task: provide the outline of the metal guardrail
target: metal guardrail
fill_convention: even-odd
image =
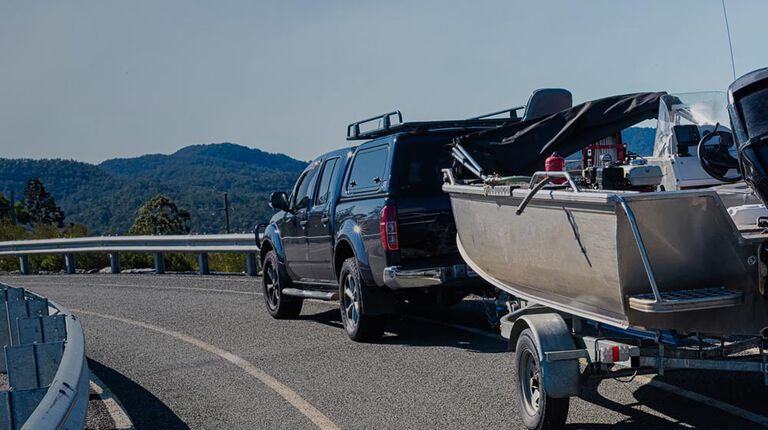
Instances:
[[[9,391],[0,391],[0,430],[16,430],[83,429],[87,412],[90,376],[85,355],[84,336],[80,322],[65,308],[45,298],[23,290],[0,284],[0,312],[3,316],[0,320],[0,342],[5,344],[2,350],[4,371],[8,376]]]
[[[208,253],[243,253],[246,259],[246,270],[249,275],[257,275],[256,255],[259,251],[258,243],[256,239],[260,225],[255,234],[178,235],[156,236],[114,236],[10,241],[0,242],[0,256],[19,256],[21,273],[26,274],[30,273],[29,255],[64,254],[67,273],[75,273],[75,264],[74,253],[109,253],[111,273],[120,273],[119,252],[155,254],[155,272],[164,273],[163,253],[192,253],[198,255],[199,270],[201,274],[209,274]]]

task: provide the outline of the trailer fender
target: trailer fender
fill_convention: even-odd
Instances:
[[[545,391],[550,397],[561,398],[579,395],[580,389],[580,381],[578,357],[574,340],[569,328],[561,316],[553,313],[520,316],[515,322],[510,332],[509,343],[509,351],[515,351],[519,336],[526,328],[531,330],[539,354]]]

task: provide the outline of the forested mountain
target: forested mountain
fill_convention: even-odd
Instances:
[[[133,158],[109,160],[97,165],[68,160],[0,159],[0,191],[9,196],[12,190],[20,198],[27,180],[33,177],[39,177],[67,215],[66,222],[84,223],[95,234],[123,234],[128,230],[140,206],[159,193],[165,194],[191,213],[190,225],[194,233],[218,233],[224,231],[223,192],[229,192],[232,231],[248,231],[256,223],[267,219],[273,213],[266,203],[270,191],[289,189],[306,163],[281,154],[273,154],[229,143],[189,146],[169,155],[156,154]]]

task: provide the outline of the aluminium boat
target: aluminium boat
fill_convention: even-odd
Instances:
[[[457,228],[457,244],[468,265],[484,279],[515,297],[572,315],[618,327],[706,334],[716,336],[768,334],[768,257],[768,237],[762,215],[768,188],[763,139],[768,133],[768,68],[741,78],[729,87],[728,102],[719,108],[712,98],[651,92],[608,97],[568,108],[547,111],[546,105],[536,107],[539,117],[456,138],[450,149],[457,163],[446,171],[444,189],[450,196]],[[621,131],[641,121],[657,119],[656,157],[645,159],[622,154]],[[541,171],[554,152],[575,155],[581,166],[563,171]],[[531,100],[556,100],[571,94],[559,89],[532,96]],[[722,121],[710,112],[724,112],[727,103],[733,121]],[[753,222],[734,216],[738,212],[755,214]],[[698,178],[687,186],[670,184],[686,184],[685,174]],[[685,170],[675,170],[681,160],[688,164]]]

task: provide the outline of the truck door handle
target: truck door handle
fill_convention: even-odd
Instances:
[[[329,223],[330,219],[330,217],[328,216],[324,216],[321,218],[321,222],[323,225],[327,225]]]
[[[306,225],[310,222],[307,220],[301,220],[300,222],[300,226],[302,227],[306,227]]]

